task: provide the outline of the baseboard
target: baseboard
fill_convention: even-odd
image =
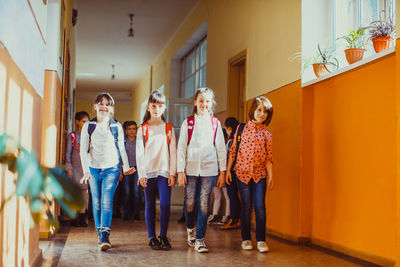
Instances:
[[[358,260],[363,261],[381,266],[389,266],[387,267],[395,266],[395,260],[389,259],[379,256],[375,255],[365,252],[349,248],[341,245],[326,241],[315,238],[301,237],[292,234],[286,233],[281,232],[274,229],[267,228],[267,234],[289,242],[301,245],[305,245],[313,247],[318,247],[327,252],[333,252],[340,257],[339,253],[340,254],[351,257]]]
[[[33,266],[34,267],[38,266],[42,258],[42,250],[39,248],[37,251],[37,252],[31,261],[29,265],[29,266]]]

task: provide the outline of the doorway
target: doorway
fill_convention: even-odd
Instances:
[[[245,104],[246,96],[246,88],[247,80],[246,82],[247,58],[247,49],[229,59],[228,64],[228,91],[227,116],[237,118],[239,122],[246,122],[246,113],[245,115],[246,108]]]

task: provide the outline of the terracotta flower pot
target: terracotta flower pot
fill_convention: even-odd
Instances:
[[[344,50],[346,58],[349,64],[353,64],[353,63],[363,59],[363,56],[366,50],[367,49],[359,48],[352,48]]]
[[[390,44],[390,42],[394,39],[390,37],[385,36],[387,37],[376,37],[372,39],[373,45],[376,52],[377,53],[378,53],[385,50],[389,48]]]
[[[329,73],[327,69],[325,67],[323,63],[314,63],[313,65],[313,69],[315,74],[317,78],[325,75]],[[331,66],[330,65],[330,63],[326,63],[327,67]]]

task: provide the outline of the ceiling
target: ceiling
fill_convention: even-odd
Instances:
[[[150,70],[150,66],[157,58],[177,30],[199,1],[197,0],[77,0],[78,16],[77,29],[76,86],[76,100],[81,101],[92,101],[96,94],[105,91],[111,92],[116,100],[126,102],[131,102],[131,90],[136,87],[145,74]],[[134,38],[128,37],[128,31],[130,27],[129,13],[134,13]],[[115,64],[115,80],[111,80],[112,70],[111,64]]]

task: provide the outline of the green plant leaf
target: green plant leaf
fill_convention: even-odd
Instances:
[[[44,186],[44,190],[42,190],[46,193],[49,193],[54,197],[58,199],[62,198],[64,194],[64,191],[61,185],[55,177],[50,173],[46,176]]]
[[[30,207],[32,212],[35,213],[39,213],[41,209],[42,205],[42,200],[38,199],[36,199],[32,201]]]
[[[1,155],[5,152],[6,148],[6,145],[7,141],[10,137],[8,135],[4,134],[2,135],[0,135],[0,155]]]
[[[16,194],[19,196],[30,195],[31,198],[39,197],[41,190],[44,178],[39,166],[34,155],[28,151],[24,149],[22,149],[20,154],[17,159],[18,180],[17,181]]]

